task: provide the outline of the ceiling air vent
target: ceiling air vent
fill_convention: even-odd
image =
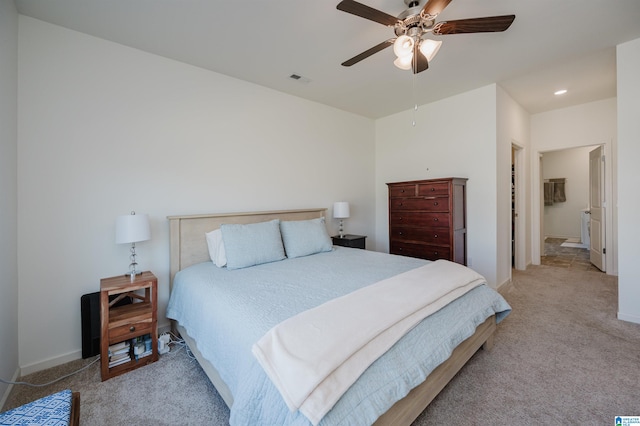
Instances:
[[[289,78],[297,81],[303,83],[308,83],[311,81],[310,79],[300,75],[294,73],[289,76]]]

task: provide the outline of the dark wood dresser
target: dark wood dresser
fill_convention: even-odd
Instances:
[[[466,232],[466,178],[442,178],[437,179],[387,183],[389,192],[389,233],[390,253],[431,260],[446,259],[465,265],[467,264]]]

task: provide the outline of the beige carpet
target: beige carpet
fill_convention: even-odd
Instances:
[[[540,266],[522,272],[514,271],[514,281],[502,292],[513,308],[513,313],[499,325],[493,351],[479,351],[416,421],[415,426],[452,424],[463,425],[566,424],[609,425],[617,415],[640,415],[640,325],[622,322],[616,319],[617,302],[616,279],[601,273]],[[4,409],[8,409],[61,389],[68,388],[81,392],[81,425],[223,425],[228,423],[229,411],[196,362],[183,351],[162,356],[159,362],[104,382],[100,381],[99,366],[95,363],[89,369],[46,388],[15,386]],[[43,383],[86,364],[91,360],[79,360],[56,368],[26,376],[22,380]]]

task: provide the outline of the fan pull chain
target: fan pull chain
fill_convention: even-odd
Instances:
[[[414,103],[414,107],[412,125],[414,128],[416,124],[416,113],[418,109],[418,106],[416,98],[416,74],[412,74],[412,92]]]

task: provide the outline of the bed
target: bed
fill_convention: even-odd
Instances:
[[[300,412],[288,409],[277,389],[251,352],[253,343],[284,318],[371,284],[426,265],[428,261],[338,246],[316,254],[265,263],[232,271],[215,267],[204,235],[223,226],[262,223],[277,220],[283,222],[324,220],[326,209],[314,209],[205,215],[170,216],[171,294],[167,315],[193,352],[205,372],[231,410],[230,424],[278,424],[307,425],[312,423]],[[319,424],[346,424],[408,425],[417,417],[479,348],[490,349],[496,325],[511,310],[506,301],[486,285],[480,285],[420,322],[383,355],[369,366],[326,415],[319,420]],[[220,284],[223,275],[236,278],[232,285]],[[293,295],[294,302],[286,302],[283,297]],[[449,331],[441,324],[455,324]],[[284,267],[293,272],[281,275]]]

